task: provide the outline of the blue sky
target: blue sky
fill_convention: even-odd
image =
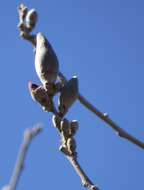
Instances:
[[[143,23],[144,17],[144,2],[141,0],[133,1],[135,0],[105,0],[97,1],[93,0],[85,1],[67,0],[31,1],[26,0],[22,2],[30,8],[36,8],[39,14],[39,22],[34,32],[42,31],[53,45],[59,59],[61,71],[70,79],[74,75],[78,75],[80,92],[84,95],[95,105],[100,109],[109,113],[111,117],[115,121],[123,128],[143,141],[144,141],[144,128],[143,111],[144,103],[143,99],[144,95],[144,91],[143,87],[144,81],[144,27]],[[76,189],[83,190],[79,179],[66,159],[58,150],[60,139],[51,122],[51,114],[46,113],[41,110],[40,106],[33,102],[29,94],[27,86],[28,81],[31,80],[40,84],[34,69],[34,56],[32,48],[30,44],[20,39],[17,27],[18,22],[17,7],[21,1],[10,1],[6,0],[1,2],[0,19],[1,26],[0,37],[0,46],[1,64],[0,77],[1,85],[0,106],[1,119],[0,148],[1,152],[0,165],[0,188],[8,182],[11,175],[25,128],[31,127],[35,124],[40,122],[44,124],[44,131],[32,144],[30,148],[21,180],[17,189],[19,190],[30,189]],[[94,183],[99,185],[102,190],[144,190],[144,185],[143,179],[144,167],[143,161],[144,157],[144,151],[125,140],[121,139],[115,135],[114,131],[96,117],[77,102],[76,102],[66,117],[70,119],[77,119],[80,125],[78,133],[76,137],[78,146],[79,160],[85,170]]]

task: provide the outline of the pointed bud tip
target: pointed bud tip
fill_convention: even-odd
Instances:
[[[33,90],[34,90],[39,86],[33,83],[31,82],[33,81],[29,81],[28,83],[28,87],[30,91]]]

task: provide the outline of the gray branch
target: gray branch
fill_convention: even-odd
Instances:
[[[37,136],[42,130],[42,126],[40,125],[36,125],[38,126],[35,126],[31,129],[26,129],[24,133],[23,141],[18,154],[17,160],[15,164],[15,165],[10,181],[8,185],[2,188],[2,190],[16,190],[16,188],[20,179],[20,177],[24,168],[24,164],[28,151],[30,145],[32,140],[33,140],[33,138]]]
[[[89,189],[90,190],[100,190],[97,186],[96,187],[88,177],[84,171],[81,167],[76,158],[68,156],[67,157],[67,158],[77,173],[81,180],[83,186]]]

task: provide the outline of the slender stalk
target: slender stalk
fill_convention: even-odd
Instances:
[[[24,133],[24,136],[22,144],[19,151],[16,163],[10,180],[9,185],[8,185],[5,187],[3,187],[3,190],[16,190],[21,175],[24,167],[24,163],[26,158],[29,147],[31,143],[31,142],[35,136],[36,136],[42,131],[42,127],[40,126],[36,126],[31,129],[26,129]]]
[[[82,185],[90,190],[99,190],[99,188],[95,186],[92,182],[88,177],[84,171],[81,167],[76,158],[74,157],[67,156],[67,158],[75,170],[79,176],[82,182]]]
[[[143,149],[144,149],[144,142],[141,141],[136,138],[128,133],[117,125],[108,115],[109,114],[103,113],[89,102],[85,97],[80,94],[79,94],[78,98],[81,104],[85,106],[85,107],[96,115],[102,120],[109,125],[112,129],[116,131],[119,136],[126,139],[136,145]],[[59,79],[62,81],[60,82],[66,83],[67,81],[66,77],[60,72],[59,75]]]

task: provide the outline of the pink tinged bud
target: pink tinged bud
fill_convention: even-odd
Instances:
[[[62,89],[60,95],[58,104],[59,104],[58,106],[60,114],[63,116],[64,116],[75,101],[77,100],[79,91],[78,90],[78,81],[77,77],[74,76],[72,79],[70,79]]]
[[[29,81],[28,84],[28,88],[30,93],[33,100],[36,101],[36,88],[37,90],[39,86],[33,83],[31,82],[33,81]]]
[[[46,91],[43,86],[39,86],[31,82],[29,82],[28,85],[29,89],[32,99],[40,104],[43,108],[43,110],[47,111],[51,111],[53,107],[53,103],[52,100],[48,95]]]
[[[28,83],[28,87],[30,91],[32,90],[36,90],[34,89],[38,88],[38,85],[37,85],[33,83],[31,82],[33,81],[29,81]]]

